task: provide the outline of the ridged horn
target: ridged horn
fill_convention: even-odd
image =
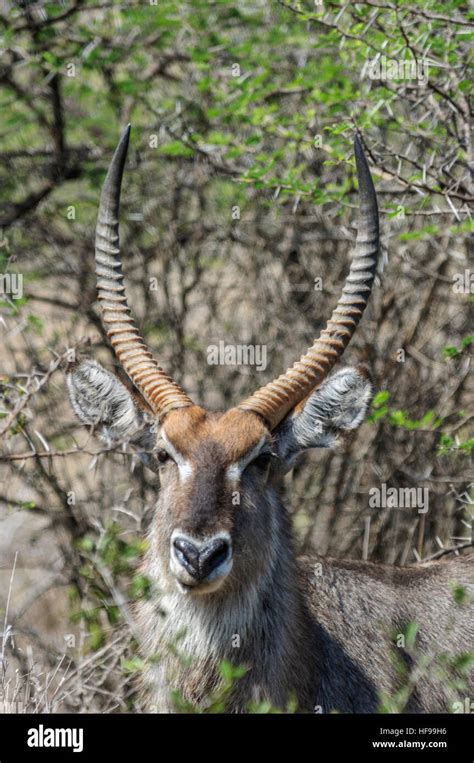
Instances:
[[[376,272],[379,247],[379,226],[377,200],[371,176],[359,137],[355,134],[354,145],[358,179],[360,205],[358,230],[354,255],[342,294],[327,325],[304,356],[283,374],[273,381],[260,389],[239,405],[240,409],[253,411],[262,416],[271,430],[326,377],[343,353],[354,333],[369,299]]]
[[[130,132],[130,124],[123,132],[114,154],[102,189],[95,238],[95,251],[98,297],[101,308],[103,325],[120,364],[156,414],[161,415],[175,408],[194,405],[182,388],[167,375],[153,358],[151,353],[140,334],[128,306],[121,264],[119,241],[119,215],[121,184],[128,148]]]

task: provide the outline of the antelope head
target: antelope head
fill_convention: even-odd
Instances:
[[[353,260],[341,296],[325,329],[301,358],[283,374],[225,413],[212,413],[193,403],[184,390],[161,369],[140,335],[128,306],[122,272],[119,244],[119,200],[130,130],[127,126],[115,151],[102,191],[96,231],[95,253],[98,293],[104,327],[120,364],[135,387],[133,395],[118,379],[93,360],[85,360],[68,374],[68,384],[72,405],[81,422],[95,428],[102,439],[110,443],[129,442],[149,466],[160,473],[160,488],[150,551],[162,584],[194,596],[248,583],[263,574],[272,554],[272,539],[277,531],[274,513],[279,511],[273,477],[284,473],[303,450],[319,447],[332,447],[343,432],[356,428],[363,419],[372,394],[371,382],[362,368],[347,368],[327,377],[352,337],[368,301],[376,271],[379,240],[377,202],[371,177],[359,139],[354,138],[360,201],[359,225]]]

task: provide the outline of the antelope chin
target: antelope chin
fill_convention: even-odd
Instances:
[[[200,581],[193,578],[180,570],[178,574],[173,568],[171,571],[176,582],[178,590],[185,595],[191,596],[210,594],[217,591],[222,587],[232,568],[233,564],[232,558],[224,562],[207,578]]]
[[[200,595],[209,594],[214,592],[221,588],[224,579],[222,578],[215,581],[192,584],[191,585],[184,583],[177,579],[178,590],[185,595]]]

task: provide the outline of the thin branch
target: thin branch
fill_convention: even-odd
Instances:
[[[442,549],[429,556],[424,558],[422,561],[425,562],[437,559],[452,553],[457,554],[461,550],[467,548],[474,548],[474,541],[467,541],[467,542],[451,547]]]

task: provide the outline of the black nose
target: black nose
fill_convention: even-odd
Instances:
[[[175,554],[178,560],[191,576],[201,581],[207,578],[213,570],[217,568],[227,557],[229,552],[229,544],[224,538],[217,538],[210,541],[204,545],[196,545],[188,538],[179,536],[174,539],[173,544],[175,550]]]

